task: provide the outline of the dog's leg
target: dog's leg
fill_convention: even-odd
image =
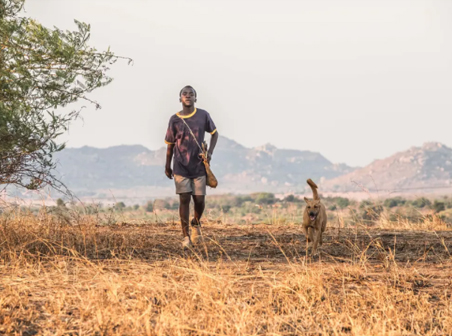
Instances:
[[[303,225],[302,228],[304,234],[306,238],[306,251],[308,250],[310,243],[309,228],[307,228],[307,227]]]
[[[322,226],[320,234],[320,245],[323,245],[323,234],[326,228],[326,219],[322,224]]]
[[[308,249],[309,245],[309,240],[308,231],[307,229],[303,224],[302,229],[304,234],[306,238],[306,250]]]
[[[307,241],[308,241],[308,233],[307,229],[303,224],[302,229]]]
[[[314,241],[314,235],[313,233],[314,231],[312,227],[309,227],[308,230],[308,239],[307,241],[311,243]]]
[[[319,241],[320,243],[321,237],[321,229],[316,229],[315,232],[314,243],[313,241],[312,255],[317,255],[318,251],[317,252]]]

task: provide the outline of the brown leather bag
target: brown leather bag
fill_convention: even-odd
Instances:
[[[209,187],[214,188],[218,187],[218,182],[216,178],[211,169],[207,159],[207,144],[204,142],[202,146],[203,153],[202,154],[203,162],[205,166],[206,170],[206,183]]]

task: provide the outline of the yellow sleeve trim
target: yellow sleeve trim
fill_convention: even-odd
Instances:
[[[176,143],[172,143],[165,140],[165,143],[168,145],[173,145]]]
[[[217,131],[217,129],[214,130],[214,131],[210,133],[212,135],[216,133]]]

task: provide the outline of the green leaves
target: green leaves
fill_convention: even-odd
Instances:
[[[46,185],[61,186],[52,174],[53,167],[52,154],[63,149],[64,145],[55,143],[58,136],[66,131],[70,122],[77,118],[79,110],[64,114],[56,112],[57,109],[80,100],[84,100],[99,109],[99,104],[86,96],[95,89],[109,84],[113,79],[107,75],[110,65],[115,63],[118,58],[109,49],[105,52],[99,52],[87,44],[90,37],[90,25],[75,20],[76,31],[63,31],[57,28],[49,29],[29,18],[19,17],[25,0],[0,0],[0,184],[14,184],[36,189]]]

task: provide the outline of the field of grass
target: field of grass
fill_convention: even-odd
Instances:
[[[399,220],[392,221],[383,216],[374,219],[371,225],[357,221],[346,223],[340,218],[331,221],[325,235],[325,243],[318,258],[306,257],[305,239],[297,222],[271,220],[254,225],[219,220],[217,215],[208,217],[204,222],[205,242],[187,253],[180,250],[181,237],[179,223],[173,218],[161,219],[158,214],[153,219],[129,220],[120,214],[110,218],[108,214],[50,213],[43,210],[33,213],[15,211],[5,212],[0,218],[0,334],[11,335],[452,335],[452,256],[452,229],[437,216],[428,216],[419,221]]]

